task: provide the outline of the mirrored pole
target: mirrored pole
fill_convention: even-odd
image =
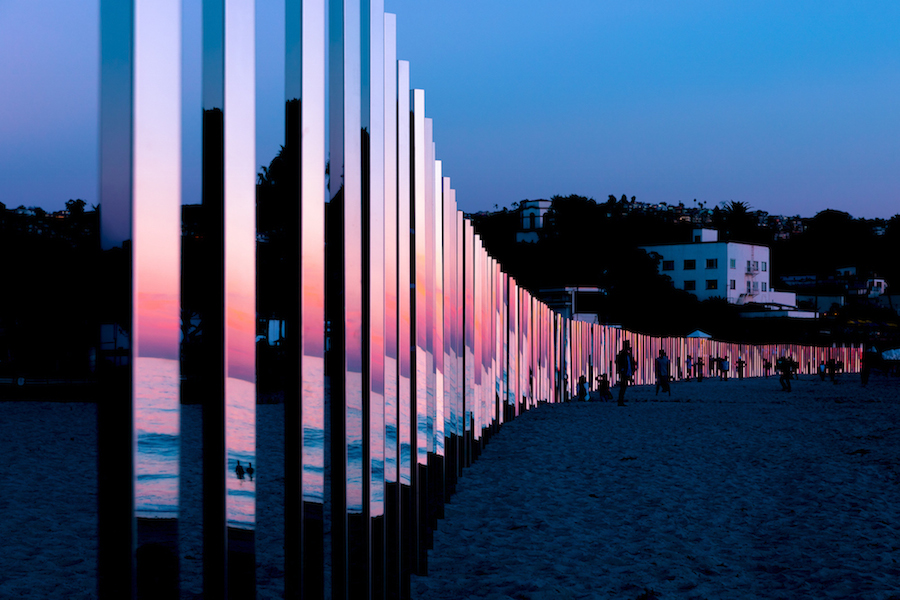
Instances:
[[[426,312],[425,325],[426,361],[426,414],[425,465],[427,474],[424,480],[426,484],[422,497],[424,502],[423,511],[426,522],[424,543],[426,548],[431,548],[433,544],[433,531],[437,524],[434,512],[435,503],[433,502],[434,488],[433,473],[434,461],[436,405],[435,308],[435,281],[434,226],[435,192],[435,168],[433,134],[433,119],[424,118],[425,138],[424,143],[425,195],[424,208],[425,262],[425,303]]]
[[[297,375],[285,383],[285,597],[321,598],[324,594],[325,418],[325,213],[326,183],[325,80],[326,8],[324,0],[315,1],[286,0],[286,25],[285,93],[286,101],[286,141],[283,153],[291,162],[287,170],[297,177],[289,183],[289,204],[297,207],[288,225],[297,244],[287,253],[300,284],[286,286],[292,296],[294,326],[287,336],[288,361],[298,366]]]
[[[411,228],[411,124],[409,66],[408,61],[398,61],[397,124],[397,172],[398,198],[397,202],[398,230],[398,365],[399,464],[401,540],[401,580],[403,596],[409,596],[409,576],[413,568],[415,523],[412,508],[413,467],[415,460],[415,443],[414,432],[416,424],[415,398],[413,377],[415,345],[413,326],[412,298],[415,291],[412,270],[413,250]]]
[[[444,427],[446,494],[448,498],[455,490],[457,462],[456,457],[456,435],[458,380],[457,331],[457,289],[456,272],[457,254],[455,192],[450,186],[450,178],[445,178],[443,193],[443,285],[444,299],[443,303],[444,341]]]
[[[332,595],[341,598],[368,587],[365,552],[368,547],[364,513],[365,470],[364,466],[363,313],[363,272],[364,250],[360,236],[362,230],[363,182],[361,98],[362,94],[362,46],[363,0],[329,0],[329,93],[330,147],[329,178],[330,196],[326,242],[331,262],[326,292],[333,343],[327,365],[331,387],[331,437]]]
[[[508,394],[506,400],[510,420],[517,416],[517,410],[520,385],[519,378],[519,330],[518,325],[519,319],[518,300],[519,292],[516,280],[512,277],[508,277],[508,296],[509,302],[507,307],[508,317],[508,346],[509,375]]]
[[[224,161],[224,182],[225,352],[225,454],[227,546],[227,598],[256,598],[255,557],[256,495],[252,464],[256,459],[256,211],[255,2],[243,0],[226,0],[225,10]]]
[[[179,2],[103,2],[100,6],[100,151],[101,249],[105,276],[98,349],[98,595],[102,598],[131,598],[137,593],[178,595],[178,554],[180,410],[179,401],[179,343],[181,156],[181,12]],[[157,438],[165,447],[154,453],[145,442]]]
[[[479,236],[476,232],[473,237],[473,266],[474,280],[473,284],[474,304],[473,310],[474,314],[474,397],[472,406],[473,420],[473,460],[480,455],[482,439],[484,392],[484,337],[485,333],[484,314],[484,296],[485,292],[483,250]]]
[[[475,282],[474,233],[471,222],[463,219],[464,246],[463,255],[464,283],[464,299],[463,303],[464,325],[464,379],[463,430],[464,459],[463,468],[471,465],[472,459],[474,410],[476,399],[476,360],[475,355],[477,346],[475,342],[475,297],[474,290]]]
[[[456,420],[455,433],[457,437],[457,442],[455,451],[456,471],[453,477],[458,480],[465,462],[465,410],[466,388],[465,355],[466,332],[465,327],[465,280],[465,220],[462,211],[458,210],[455,193],[454,197],[456,248],[456,276],[455,305],[456,311],[454,324],[456,331],[455,340],[457,377],[455,400],[456,414]]]
[[[503,421],[507,421],[509,416],[507,411],[510,382],[510,372],[509,337],[510,315],[509,309],[510,305],[510,299],[509,295],[510,287],[509,283],[511,278],[506,273],[500,272],[501,299],[501,304],[500,308],[501,320],[500,328],[501,342],[502,386],[502,392],[500,396]]]
[[[385,350],[384,355],[385,379],[384,442],[385,464],[385,598],[396,598],[400,596],[400,551],[399,428],[398,283],[398,210],[397,102],[396,15],[384,14],[384,168],[385,222],[384,245],[385,277]]]
[[[368,386],[368,434],[364,444],[368,451],[369,490],[368,495],[370,596],[377,598],[385,597],[385,372],[386,274],[388,270],[386,257],[385,186],[386,175],[385,162],[385,37],[383,0],[371,0],[369,22],[361,25],[370,32],[369,46],[369,162],[368,201],[368,227],[362,231],[368,231]]]
[[[443,518],[446,492],[445,457],[445,363],[444,284],[444,256],[443,249],[444,231],[443,220],[445,191],[449,195],[449,179],[443,176],[441,161],[434,161],[433,251],[434,285],[434,349],[435,381],[434,398],[435,410],[433,434],[433,450],[435,461],[434,467],[431,471],[434,506],[432,512],[433,516],[432,528],[437,529],[437,519]]]
[[[411,112],[410,119],[410,131],[411,147],[410,151],[411,173],[410,215],[412,227],[411,253],[413,257],[411,271],[413,296],[412,301],[412,336],[414,345],[413,384],[413,411],[415,416],[413,432],[414,446],[412,493],[413,497],[414,524],[413,571],[417,574],[426,575],[427,553],[426,539],[427,521],[427,419],[428,414],[427,367],[427,307],[425,209],[426,196],[425,125],[425,99],[424,90],[411,90],[410,95]]]

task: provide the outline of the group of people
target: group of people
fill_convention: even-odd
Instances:
[[[625,340],[621,351],[616,356],[616,367],[620,383],[618,398],[618,406],[625,406],[625,393],[629,384],[633,383],[633,379],[638,367],[633,355],[630,342]],[[671,363],[664,349],[659,349],[659,355],[654,361],[654,369],[656,384],[656,396],[661,391],[671,396],[670,382],[671,378]]]
[[[633,355],[630,341],[624,339],[621,351],[616,356],[615,365],[619,383],[618,406],[625,406],[625,396],[627,388],[634,383],[634,378],[638,368],[638,364]],[[672,373],[671,362],[664,349],[659,349],[659,355],[654,361],[656,388],[656,396],[661,391],[671,396],[670,382],[673,378]],[[776,360],[775,371],[779,376],[779,381],[784,391],[791,392],[791,380],[795,378],[799,365],[791,356],[781,356]],[[729,378],[730,364],[728,357],[710,357],[710,375],[718,374],[720,381],[725,381]],[[690,381],[695,374],[697,382],[702,382],[705,363],[702,356],[695,361],[690,354],[686,359],[686,380]],[[819,366],[819,375],[824,380],[826,374],[834,381],[837,372],[843,368],[841,364],[832,359],[826,363],[822,361]],[[610,382],[606,374],[602,374],[597,379],[599,395],[602,400],[611,400],[613,396],[610,390]],[[590,394],[587,379],[583,376],[579,379],[578,396],[580,400],[587,400]],[[738,378],[742,380],[747,365],[742,357],[738,357],[736,368]],[[863,385],[867,384],[869,360],[864,360],[862,374]],[[763,370],[767,378],[773,365],[767,358],[763,360]]]
[[[791,380],[794,379],[796,373],[800,365],[789,356],[787,357],[781,356],[776,361],[775,369],[779,376],[779,381],[782,387],[782,391],[791,392]]]
[[[255,470],[252,466],[252,462],[249,463],[246,469],[240,464],[240,461],[237,461],[237,465],[235,469],[235,474],[238,479],[243,480],[246,474],[252,482]]]

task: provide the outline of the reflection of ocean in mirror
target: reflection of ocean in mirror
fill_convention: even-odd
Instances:
[[[179,514],[180,432],[179,377],[179,366],[176,360],[141,357],[136,360],[136,419],[137,441],[135,502],[136,516],[144,518],[177,518]],[[256,472],[252,481],[247,475],[243,480],[238,480],[235,469],[239,460],[244,468],[256,462],[255,451],[256,443],[255,386],[250,382],[229,378],[232,394],[228,405],[227,458],[227,517],[229,526],[252,529],[255,521],[255,503]]]
[[[140,357],[136,359],[135,389],[137,394],[135,412],[137,438],[135,508],[137,516],[148,518],[174,518],[178,516],[178,490],[180,435],[179,402],[178,394],[179,382],[179,365],[177,360]]]
[[[235,378],[228,378],[227,385],[226,430],[227,459],[226,474],[227,488],[226,509],[228,526],[246,529],[253,529],[255,523],[256,473],[252,481],[246,473],[242,479],[237,477],[236,468],[239,460],[244,469],[256,461],[256,391],[254,383]]]

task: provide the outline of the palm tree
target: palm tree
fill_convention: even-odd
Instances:
[[[750,206],[747,202],[730,200],[723,203],[723,223],[726,235],[732,239],[740,239],[744,241],[752,241],[756,225],[753,216],[750,212]]]

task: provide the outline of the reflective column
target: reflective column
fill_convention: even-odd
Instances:
[[[178,595],[179,446],[180,442],[179,367],[179,295],[181,171],[181,14],[179,2],[101,2],[100,6],[100,155],[101,245],[104,274],[97,368],[100,385],[98,405],[98,593],[100,598],[131,598],[138,594]]]
[[[283,217],[286,235],[291,241],[283,257],[294,277],[288,276],[282,290],[289,312],[284,343],[287,365],[297,365],[285,375],[285,567],[286,598],[322,597],[324,592],[325,418],[325,248],[324,242],[326,181],[325,132],[325,69],[326,9],[324,1],[286,0],[286,57],[285,61],[286,139],[283,154],[289,179]]]
[[[385,343],[384,360],[385,382],[384,398],[385,508],[385,598],[397,598],[400,594],[400,501],[399,467],[398,310],[398,210],[397,101],[396,18],[394,14],[384,14],[384,181],[385,213],[384,248],[385,306],[384,315]]]
[[[203,400],[203,577],[205,594],[218,597],[255,597],[255,482],[245,473],[255,459],[255,418],[256,398],[255,375],[255,242],[256,179],[255,134],[255,3],[237,0],[205,0],[203,4],[203,245],[198,264],[205,280],[200,312],[202,335],[202,363],[198,365],[197,386],[187,386],[192,400]]]
[[[458,376],[458,328],[457,273],[458,251],[456,230],[457,224],[455,201],[455,191],[450,186],[449,178],[445,178],[443,193],[443,280],[444,300],[443,305],[444,335],[444,428],[446,493],[448,497],[455,491],[456,475],[458,467],[458,439],[457,432],[459,383]]]
[[[463,306],[464,343],[463,354],[463,383],[464,389],[463,400],[463,424],[462,428],[464,449],[462,467],[467,467],[471,465],[472,459],[474,410],[476,399],[476,368],[475,317],[476,313],[474,287],[475,283],[474,232],[471,222],[463,219],[463,251],[462,255],[463,273],[463,291],[464,295]]]
[[[415,291],[412,270],[413,252],[411,228],[411,124],[409,66],[408,61],[398,61],[397,66],[398,89],[397,94],[397,179],[398,193],[397,202],[398,302],[398,361],[399,466],[401,541],[401,570],[402,596],[409,596],[409,583],[416,549],[412,546],[416,530],[413,509],[413,466],[415,462],[415,439],[416,417],[413,373],[416,348],[413,333],[413,320],[412,299]]]
[[[413,433],[415,456],[412,488],[415,514],[414,559],[414,572],[423,575],[427,573],[427,461],[428,429],[427,425],[428,409],[427,289],[426,220],[426,152],[424,90],[411,90],[410,101],[412,106],[410,132],[411,145],[410,154],[411,169],[410,180],[411,191],[410,202],[410,215],[412,226],[412,247],[413,259],[411,271],[414,287],[412,309],[414,350],[413,383],[415,426]]]
[[[437,520],[444,517],[444,503],[446,495],[445,454],[445,367],[444,287],[443,222],[445,188],[449,195],[449,179],[443,177],[441,161],[434,161],[432,245],[432,257],[434,288],[434,312],[433,323],[434,341],[433,345],[434,359],[434,400],[433,447],[434,465],[429,467],[433,502],[432,511],[432,529],[437,529]]]
[[[436,327],[434,222],[435,202],[435,168],[433,134],[433,119],[425,118],[424,122],[425,144],[424,148],[425,188],[424,214],[425,254],[425,287],[426,317],[425,321],[426,363],[426,436],[425,445],[426,487],[422,496],[424,503],[422,511],[426,520],[425,537],[424,546],[429,549],[433,546],[433,531],[437,524],[434,509],[437,504],[433,501],[435,484],[434,478],[435,454],[436,386],[435,331]]]
[[[367,346],[368,402],[366,406],[368,431],[364,444],[368,451],[368,491],[370,596],[382,599],[385,595],[385,388],[385,306],[386,294],[385,277],[387,269],[385,247],[385,96],[384,55],[385,49],[383,0],[371,0],[369,23],[363,22],[363,29],[369,28],[369,111],[368,186],[368,203],[364,205],[368,223],[363,230],[363,240],[368,235],[368,317]]]
[[[364,0],[330,0],[329,7],[329,179],[330,202],[328,207],[326,245],[330,267],[326,285],[327,319],[332,329],[332,345],[326,365],[331,385],[331,435],[332,595],[338,598],[356,596],[368,587],[366,507],[365,431],[363,343],[363,267],[367,252],[360,237],[363,226],[363,167],[369,168],[362,160],[363,139],[369,137],[363,129],[362,102],[363,85],[362,48],[363,22],[368,31],[368,2]]]

